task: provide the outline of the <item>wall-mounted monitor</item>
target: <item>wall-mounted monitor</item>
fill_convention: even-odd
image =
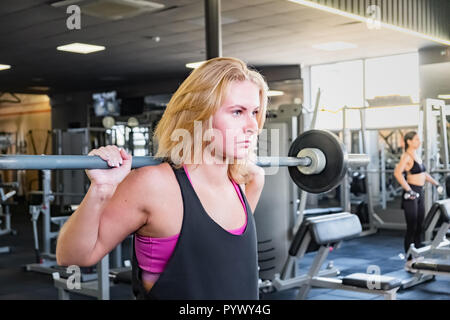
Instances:
[[[120,99],[117,99],[117,91],[112,91],[110,92],[96,93],[92,95],[93,101],[94,111],[95,115],[100,117],[107,116],[120,116]]]

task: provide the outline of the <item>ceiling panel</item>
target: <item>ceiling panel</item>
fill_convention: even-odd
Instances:
[[[161,0],[167,6],[164,10],[140,15],[129,19],[114,21],[83,15],[81,17],[81,30],[68,30],[66,26],[67,15],[64,8],[52,8],[47,0],[2,0],[0,11],[0,64],[11,64],[13,69],[0,72],[0,90],[24,90],[31,85],[49,85],[55,91],[75,89],[90,89],[103,86],[107,83],[115,84],[146,82],[164,77],[172,77],[188,73],[185,63],[203,60],[205,56],[204,0]],[[222,31],[223,55],[238,57],[252,64],[264,65],[285,64],[315,64],[414,51],[435,43],[397,32],[385,30],[371,31],[362,23],[357,23],[353,20],[296,4],[285,0],[222,0]],[[55,47],[71,42],[84,42],[107,46],[105,51],[87,55],[81,55],[57,51]],[[347,41],[357,45],[356,49],[329,52],[312,48],[313,44],[332,41]],[[154,41],[157,35],[160,41]]]
[[[38,8],[42,6],[48,2],[49,1],[43,0],[21,0],[19,1],[2,1],[2,6],[0,6],[0,18],[5,18],[6,16],[14,13]]]

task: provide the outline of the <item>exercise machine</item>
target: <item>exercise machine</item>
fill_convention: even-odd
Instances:
[[[384,296],[385,299],[396,300],[396,293],[402,283],[396,278],[376,274],[356,273],[340,278],[336,277],[330,272],[332,268],[329,264],[325,269],[321,270],[331,249],[337,249],[343,240],[359,236],[362,230],[361,224],[357,216],[345,212],[306,218],[294,238],[289,250],[289,258],[283,268],[281,274],[276,274],[272,284],[278,291],[294,288],[300,288],[296,299],[306,299],[311,288],[316,287],[333,289],[338,290],[346,290]],[[307,273],[300,274],[297,267],[298,260],[302,258],[307,252],[317,252],[313,261]]]
[[[424,231],[428,230],[429,234],[433,234],[432,230],[436,224],[437,220],[441,220],[442,222],[430,244],[420,248],[416,248],[412,243],[406,255],[407,261],[404,268],[415,275],[402,283],[402,288],[408,288],[426,281],[434,279],[436,275],[450,276],[450,241],[446,238],[446,234],[449,229],[450,223],[450,199],[437,201],[433,204],[426,218],[424,225]]]

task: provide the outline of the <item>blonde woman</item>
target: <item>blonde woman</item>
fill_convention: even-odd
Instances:
[[[86,170],[91,185],[83,201],[64,226],[59,235],[56,252],[58,265],[93,266],[130,234],[134,234],[133,249],[133,291],[137,299],[258,299],[257,243],[253,214],[264,185],[264,170],[253,164],[256,138],[264,125],[267,102],[267,86],[261,74],[247,68],[246,63],[234,58],[214,58],[192,72],[173,95],[155,131],[158,147],[157,157],[163,159],[163,163],[130,171],[132,157],[123,150],[110,146],[92,150],[89,154],[101,157],[113,168],[105,170]]]

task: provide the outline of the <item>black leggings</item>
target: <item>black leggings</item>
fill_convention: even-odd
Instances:
[[[420,248],[422,244],[422,235],[423,223],[425,215],[424,196],[424,191],[422,186],[418,186],[410,184],[411,189],[416,192],[420,194],[419,198],[412,200],[404,200],[403,195],[402,196],[402,207],[404,210],[405,217],[407,228],[405,237],[404,244],[405,254],[413,242],[416,248]]]

